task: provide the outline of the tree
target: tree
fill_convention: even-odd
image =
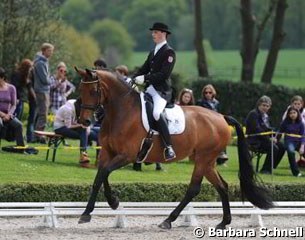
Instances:
[[[207,63],[204,49],[203,44],[202,24],[201,11],[201,0],[196,0],[194,1],[195,15],[195,37],[194,41],[197,54],[197,63],[198,75],[201,77],[207,77],[209,76]]]
[[[131,37],[125,29],[119,22],[110,19],[106,19],[101,21],[95,21],[92,25],[89,31],[91,35],[96,39],[102,52],[104,54],[108,64],[113,66],[119,64],[123,61],[127,61],[130,56],[132,52],[133,46],[133,41]]]
[[[275,8],[276,4],[276,0],[270,0],[268,10],[265,14],[260,23],[259,24],[256,18],[252,12],[252,4],[251,0],[241,0],[240,3],[241,3],[240,7],[242,28],[242,37],[241,52],[240,52],[242,60],[241,81],[249,82],[253,82],[255,62],[257,54],[258,54],[261,38],[267,22]],[[257,28],[257,33],[255,36],[255,25]]]
[[[100,57],[100,51],[99,46],[95,39],[88,35],[83,33],[79,32],[71,26],[62,26],[57,36],[57,37],[61,39],[61,45],[57,46],[57,50],[56,50],[54,55],[51,60],[56,59],[56,61],[63,61],[72,68],[74,66],[84,67],[88,67],[93,66],[93,62]]]
[[[271,83],[276,64],[278,53],[281,47],[281,46],[286,34],[283,29],[285,14],[286,8],[288,7],[287,2],[286,0],[278,0],[277,4],[275,20],[274,21],[274,26],[273,33],[270,50],[269,50],[266,62],[262,76],[261,81],[265,83]]]
[[[47,28],[51,20],[59,20],[59,7],[63,0],[56,0],[52,1],[44,0],[4,0],[0,2],[0,18],[2,23],[0,26],[1,37],[0,42],[0,64],[3,66],[10,72],[14,69],[16,63],[20,61],[23,58],[32,58],[33,54],[40,46],[44,42],[49,41],[49,36],[57,32],[47,32],[42,31]]]
[[[151,37],[149,29],[153,24],[155,22],[163,22],[169,26],[172,31],[178,24],[178,19],[186,13],[186,0],[152,0],[148,1],[138,0],[133,0],[128,8],[125,12],[123,18],[123,24],[128,30],[132,35],[137,45],[136,45],[135,49],[138,51],[147,51],[152,44]],[[177,39],[173,31],[169,39],[171,46],[176,47],[176,43]]]
[[[68,24],[72,26],[79,31],[86,31],[90,25],[91,21],[90,16],[94,11],[95,10],[89,0],[67,0],[63,5],[61,9],[61,14],[64,21]]]

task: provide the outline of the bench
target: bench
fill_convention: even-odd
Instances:
[[[54,132],[40,131],[34,131],[35,135],[38,135],[36,136],[47,138],[47,142],[48,146],[46,156],[46,161],[48,161],[49,155],[50,148],[51,149],[53,149],[52,160],[52,162],[54,162],[56,157],[56,153],[57,149],[60,144],[64,143],[65,138],[61,135]]]

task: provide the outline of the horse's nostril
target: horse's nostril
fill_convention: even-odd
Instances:
[[[90,126],[91,125],[91,121],[88,119],[84,121],[84,125],[86,126]]]

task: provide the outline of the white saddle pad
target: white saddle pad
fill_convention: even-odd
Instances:
[[[181,107],[175,104],[176,105],[172,108],[166,108],[165,111],[165,116],[168,122],[169,133],[172,135],[184,133],[183,132],[185,129],[185,116],[183,111]],[[144,98],[144,94],[142,91],[140,94],[141,99],[142,111],[142,121],[143,125],[147,132],[149,131],[149,125],[146,110],[146,106]],[[154,133],[158,133],[156,132],[154,131]]]

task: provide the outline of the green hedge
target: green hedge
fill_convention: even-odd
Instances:
[[[276,127],[279,126],[282,116],[287,107],[290,103],[290,99],[295,95],[300,95],[305,97],[305,89],[293,89],[282,86],[261,84],[254,83],[234,82],[228,80],[226,81],[215,81],[199,79],[193,82],[191,87],[194,91],[195,98],[200,100],[202,87],[207,84],[212,84],[216,88],[217,94],[217,98],[220,102],[220,113],[231,115],[236,118],[243,123],[249,111],[253,109],[259,97],[263,95],[267,95],[271,98],[273,103],[270,111],[270,115],[272,123],[272,125]]]
[[[61,201],[67,202],[80,201],[87,201],[91,189],[91,185],[80,185],[62,184],[58,185],[52,184],[44,184],[21,183],[17,184],[12,184],[0,185],[0,202],[38,202]],[[165,184],[151,183],[147,184],[143,183],[121,183],[117,184],[113,184],[113,190],[119,197],[120,201],[133,202],[172,202],[181,201],[184,195],[188,185],[176,183],[170,184]],[[274,201],[305,201],[305,184],[290,184],[282,183],[267,186],[273,194]],[[212,185],[205,183],[202,186],[200,194],[193,201],[218,201],[219,197]],[[239,187],[238,185],[230,185],[229,189],[231,201],[241,201]],[[98,201],[105,201],[102,191],[98,197]]]

